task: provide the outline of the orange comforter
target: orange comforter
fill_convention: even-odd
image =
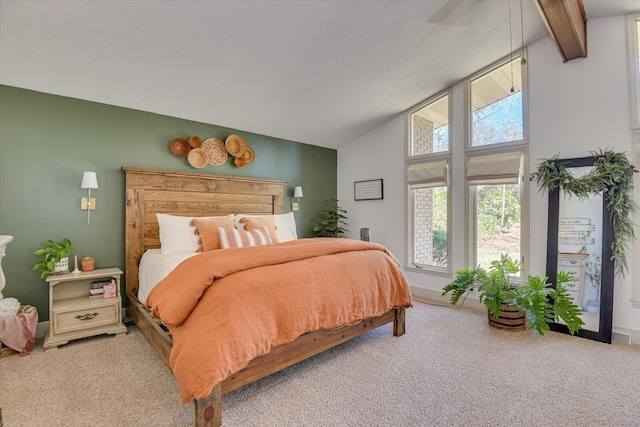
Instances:
[[[208,396],[215,385],[246,366],[252,359],[267,353],[276,346],[290,342],[306,332],[340,327],[383,314],[393,308],[412,305],[408,283],[396,259],[381,245],[354,240],[326,239],[303,239],[274,245],[211,251],[190,258],[181,264],[152,290],[146,302],[155,317],[160,317],[170,328],[174,339],[170,363],[184,403]]]

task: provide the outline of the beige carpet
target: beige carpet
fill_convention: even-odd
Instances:
[[[530,332],[512,333],[491,329],[486,324],[486,318],[477,312],[416,303],[416,307],[407,311],[407,334],[399,338],[393,337],[387,326],[223,397],[224,426],[640,426],[640,347],[621,344],[608,345],[555,333],[537,337]],[[43,352],[41,344],[32,355],[24,357],[12,356],[0,360],[0,399],[5,427],[32,426],[187,426],[192,424],[192,405],[181,405],[174,379],[135,327],[124,337],[100,337],[72,343],[57,350]]]

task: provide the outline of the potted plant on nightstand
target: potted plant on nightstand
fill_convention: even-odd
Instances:
[[[458,270],[456,280],[444,287],[442,295],[451,294],[450,304],[455,305],[462,296],[473,290],[478,290],[480,300],[488,310],[489,324],[500,329],[513,330],[525,330],[525,314],[528,321],[530,329],[534,329],[537,335],[544,335],[544,331],[549,329],[549,323],[560,320],[566,324],[571,334],[575,334],[584,324],[580,316],[581,312],[563,285],[572,278],[565,272],[558,273],[556,290],[552,288],[545,277],[529,276],[526,283],[518,283],[516,275],[521,269],[520,263],[502,254],[500,259],[491,262],[491,267],[487,270],[480,267],[472,270],[468,269]]]
[[[68,258],[75,246],[65,237],[62,242],[53,242],[51,239],[41,243],[42,248],[36,250],[33,254],[37,256],[41,256],[41,259],[33,266],[33,270],[41,273],[41,278],[45,278],[54,273],[63,273],[69,271],[69,263]]]

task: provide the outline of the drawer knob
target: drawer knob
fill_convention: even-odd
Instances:
[[[75,316],[76,319],[83,320],[90,320],[96,317],[99,313],[95,312],[93,313],[87,313],[83,315],[79,315]]]

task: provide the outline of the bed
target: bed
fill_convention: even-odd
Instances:
[[[123,167],[126,177],[126,292],[129,306],[128,313],[163,362],[175,373],[181,369],[172,369],[170,359],[173,344],[185,346],[185,338],[181,344],[178,332],[187,327],[167,328],[164,323],[151,315],[151,310],[138,300],[139,282],[139,263],[144,254],[160,247],[159,228],[156,214],[197,217],[220,216],[241,212],[252,215],[283,214],[285,181],[277,180]],[[381,314],[365,318],[353,323],[334,328],[309,331],[288,342],[269,348],[268,352],[252,359],[244,366],[213,385],[209,394],[194,399],[194,426],[220,426],[222,421],[221,407],[222,395],[269,375],[383,325],[393,322],[393,335],[398,336],[404,335],[405,323],[405,308],[411,305],[409,293],[409,300],[405,295],[402,303],[387,309]],[[274,245],[284,256],[297,251],[296,245],[304,245],[300,240]],[[368,250],[372,248],[358,246],[368,242],[340,242],[340,245],[355,245],[360,250]],[[263,248],[243,248],[238,250],[254,250],[258,253],[270,254],[278,251],[268,252]],[[336,242],[333,246],[338,245],[337,241],[346,239],[327,239]],[[196,323],[191,315],[189,323]],[[230,258],[234,252],[226,252]]]

